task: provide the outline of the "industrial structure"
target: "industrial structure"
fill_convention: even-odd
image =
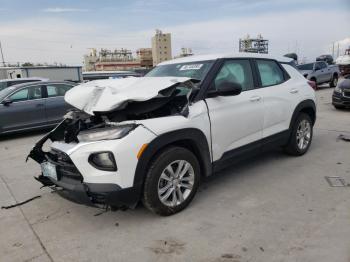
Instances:
[[[178,58],[191,56],[194,55],[191,48],[187,48],[183,47],[182,46],[181,51],[179,55],[174,57],[174,58]]]
[[[140,66],[143,68],[152,68],[153,66],[152,48],[140,48],[136,51],[137,57],[137,58],[140,62]]]
[[[84,71],[93,71],[116,70],[132,70],[130,69],[141,67],[141,61],[133,57],[131,50],[125,49],[114,49],[116,50],[101,49],[97,54],[97,50],[95,48],[91,48],[89,54],[84,56]]]
[[[156,29],[156,33],[152,38],[152,50],[153,62],[153,66],[155,66],[159,63],[172,59],[171,40],[171,34],[169,33],[164,33],[160,30]]]
[[[260,33],[256,38],[250,38],[250,36],[248,34],[245,38],[239,39],[239,52],[259,53],[267,54],[268,52],[268,40],[265,39],[264,40]]]
[[[133,55],[133,51],[125,48],[112,50],[106,49],[101,49],[98,52],[96,48],[91,48],[88,54],[84,55],[84,72],[93,71],[108,71],[131,70],[148,70],[159,63],[168,60],[172,60],[171,37],[170,33],[163,34],[161,30],[156,30],[156,34],[152,38],[152,48],[140,48],[136,50],[136,59]],[[182,48],[181,57],[192,55],[192,50],[189,48]]]

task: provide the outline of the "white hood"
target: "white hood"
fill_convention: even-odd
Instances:
[[[65,101],[71,105],[91,115],[95,112],[106,112],[114,110],[118,108],[123,108],[128,101],[144,101],[149,100],[159,95],[159,91],[166,89],[176,84],[190,80],[190,78],[184,77],[142,77],[140,78],[128,78],[118,79],[98,80],[89,82],[76,86],[67,92],[65,96]]]

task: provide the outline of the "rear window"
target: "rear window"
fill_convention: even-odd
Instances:
[[[282,70],[279,65],[275,61],[271,60],[256,60],[258,69],[260,75],[261,83],[263,87],[281,84],[282,83],[284,82],[284,75]]]

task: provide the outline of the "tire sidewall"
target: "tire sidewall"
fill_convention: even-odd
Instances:
[[[187,149],[179,147],[172,147],[163,151],[155,158],[150,167],[147,173],[144,190],[144,201],[147,201],[146,206],[156,213],[162,215],[171,215],[176,213],[184,209],[191,202],[195,195],[199,185],[200,179],[200,167],[197,159],[193,153]],[[161,175],[164,170],[168,165],[177,160],[186,160],[191,164],[194,171],[194,182],[192,190],[190,194],[184,202],[179,205],[175,207],[170,207],[163,204],[159,198],[158,193],[158,185],[159,179]]]
[[[291,141],[295,151],[297,155],[301,155],[305,154],[308,150],[311,144],[313,137],[313,126],[311,118],[307,114],[303,113],[301,113],[295,122],[295,124],[294,124],[291,136]],[[302,120],[306,120],[309,122],[311,130],[310,136],[310,140],[306,148],[304,149],[300,149],[297,144],[297,139],[296,134],[297,136],[297,130],[301,121],[304,121]]]

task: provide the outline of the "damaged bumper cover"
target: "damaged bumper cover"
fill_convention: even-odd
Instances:
[[[27,157],[32,159],[41,165],[42,169],[42,173],[34,178],[44,186],[55,187],[63,189],[58,191],[61,196],[77,203],[89,205],[103,205],[118,208],[126,208],[124,207],[134,208],[139,200],[141,192],[141,184],[137,184],[133,185],[132,182],[128,185],[119,184],[117,179],[128,175],[123,168],[124,159],[120,159],[120,172],[109,172],[98,170],[87,162],[77,161],[73,162],[77,157],[81,157],[81,153],[80,148],[85,148],[94,147],[91,152],[98,147],[102,149],[106,148],[106,143],[117,143],[120,141],[113,141],[95,142],[82,146],[71,138],[72,135],[67,133],[67,129],[70,125],[75,124],[71,119],[65,119],[53,130],[37,142]],[[97,179],[97,183],[91,182],[91,176],[87,183],[79,170],[87,171],[80,167],[83,166],[91,171],[84,175],[94,174],[100,174],[104,181]],[[47,152],[42,149],[47,139],[56,142],[51,146],[51,150]],[[79,152],[72,159],[70,155],[65,152],[64,147],[72,148]],[[54,167],[54,177],[45,173],[44,165],[49,165]],[[72,140],[72,143],[63,143],[67,140]],[[57,144],[64,148],[57,148]],[[152,132],[148,132],[153,136]],[[145,129],[141,126],[140,129]]]

